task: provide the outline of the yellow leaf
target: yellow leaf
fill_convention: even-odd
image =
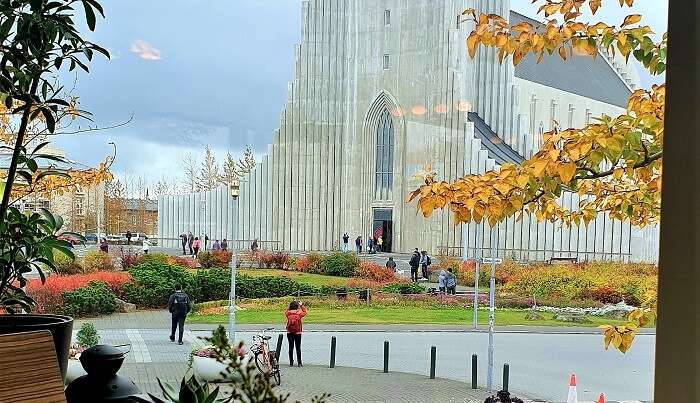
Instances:
[[[500,193],[505,195],[509,193],[512,188],[513,187],[509,185],[504,183],[496,183],[495,185],[494,183],[494,188],[500,192]]]
[[[478,43],[478,38],[477,36],[473,31],[468,38],[467,41],[467,45],[470,57],[474,59],[476,52],[476,47]]]
[[[547,166],[548,162],[547,160],[538,160],[533,163],[533,172],[537,178],[541,177],[545,170]]]
[[[558,149],[553,149],[549,151],[550,160],[555,161],[559,158],[560,154],[560,150]]]
[[[520,175],[516,178],[516,182],[518,186],[522,189],[524,189],[527,185],[529,181],[529,176],[527,175]]]
[[[637,14],[632,14],[634,15],[630,15],[626,16],[621,26],[623,27],[637,23],[641,21],[641,15]]]
[[[620,180],[622,178],[624,171],[624,169],[620,168],[616,168],[613,172],[613,176],[616,180]]]
[[[564,164],[559,167],[559,175],[561,179],[564,183],[569,183],[572,179],[574,176],[576,172],[576,166],[573,162],[569,162]]]
[[[566,50],[564,46],[561,46],[559,49],[559,53],[560,57],[564,60],[567,60],[567,54]]]

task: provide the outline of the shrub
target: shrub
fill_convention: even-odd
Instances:
[[[99,342],[100,338],[93,324],[89,322],[85,322],[81,327],[79,331],[77,332],[76,337],[77,344],[82,347],[87,348],[96,346]]]
[[[191,269],[196,269],[201,267],[199,261],[195,258],[180,256],[174,256],[176,257],[171,256],[167,262],[169,264]]]
[[[99,251],[88,251],[83,258],[83,268],[86,273],[93,273],[99,271],[114,271],[115,267],[112,259],[109,254]]]
[[[138,264],[147,263],[164,264],[168,264],[170,256],[164,253],[150,253],[148,254],[139,255],[138,260]]]
[[[91,281],[87,286],[62,293],[63,305],[61,309],[61,313],[74,317],[95,316],[110,314],[116,311],[117,306],[115,300],[115,296],[111,291],[108,285],[104,283],[96,281]]]
[[[406,295],[411,294],[420,294],[425,291],[424,287],[416,283],[410,282],[404,282],[400,283],[393,283],[385,285],[382,289],[383,292],[387,293],[402,294]]]
[[[126,284],[132,281],[129,273],[121,272],[100,272],[96,273],[83,275],[69,275],[67,276],[55,275],[48,277],[43,285],[39,279],[35,279],[30,281],[27,286],[27,293],[36,300],[35,313],[58,313],[61,307],[64,303],[62,294],[67,291],[72,291],[85,286],[92,281],[98,281],[107,284],[112,292],[120,298],[124,299],[124,288]]]
[[[134,282],[125,286],[126,300],[139,306],[151,308],[161,308],[167,306],[169,296],[174,292],[174,288],[176,284],[181,284],[192,300],[199,300],[199,287],[197,287],[193,276],[189,274],[181,267],[155,261],[143,263],[129,270]]]
[[[61,275],[84,274],[84,269],[78,262],[71,259],[63,253],[58,252],[54,252],[53,256],[55,265],[55,272]]]
[[[355,254],[339,252],[335,252],[330,255],[323,257],[321,262],[322,274],[326,275],[342,277],[353,277],[359,265],[359,260]]]
[[[125,249],[122,245],[118,251],[119,260],[122,270],[128,270],[136,266],[141,263],[142,257],[135,252],[129,249],[125,250]]]
[[[287,277],[252,277],[243,275],[237,277],[236,288],[236,296],[240,298],[274,298],[295,295],[298,293],[301,295],[309,295],[320,294],[329,291],[306,284],[299,283]]]
[[[358,266],[355,272],[355,277],[371,280],[379,282],[388,282],[396,280],[396,276],[394,270],[378,264],[366,261],[361,261]]]
[[[224,251],[213,251],[211,252],[200,252],[197,257],[197,261],[198,260],[201,267],[207,269],[215,267],[224,268],[229,266],[232,259],[232,252]]]
[[[228,299],[230,290],[231,280],[231,270],[224,268],[213,268],[209,270],[199,270],[195,277],[195,285],[199,288],[200,300],[203,301],[212,301]]]
[[[279,251],[275,252],[259,252],[257,255],[261,265],[267,269],[278,269],[285,270],[289,263],[289,255],[284,252]]]
[[[315,274],[323,274],[323,269],[322,264],[324,260],[323,256],[315,252],[312,252],[304,256],[298,258],[296,262],[296,269],[297,271]]]

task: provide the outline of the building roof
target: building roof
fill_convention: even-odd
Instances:
[[[524,162],[524,158],[501,139],[485,122],[476,112],[468,112],[468,120],[474,123],[474,131],[475,135],[481,142],[482,146],[488,153],[488,157],[496,161],[497,164],[502,165],[506,163],[511,163],[520,164]]]
[[[126,210],[137,210],[141,209],[141,204],[142,200],[130,198],[125,200]],[[158,211],[158,204],[157,200],[146,199],[148,200],[143,200],[144,204],[143,207],[145,211],[156,212]]]
[[[550,55],[545,52],[543,59],[538,65],[535,55],[529,53],[515,68],[515,76],[519,78],[610,104],[625,108],[631,91],[601,53],[595,59],[589,56],[574,55],[567,60],[562,60],[557,53]],[[511,10],[510,20],[511,26],[524,21],[536,26],[541,23]]]

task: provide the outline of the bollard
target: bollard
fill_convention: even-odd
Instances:
[[[388,373],[389,369],[389,341],[385,341],[384,344],[384,366],[383,371],[384,373]]]
[[[436,347],[432,345],[430,353],[430,379],[435,379],[436,359]]]
[[[507,392],[509,389],[509,364],[505,363],[503,367],[503,381],[502,390]]]
[[[472,389],[477,389],[477,355],[473,353],[472,358]]]
[[[281,355],[281,351],[283,340],[283,335],[281,334],[278,335],[276,350],[278,361],[280,360]]]
[[[331,339],[331,343],[330,360],[330,368],[335,368],[336,354],[336,338],[334,335]]]

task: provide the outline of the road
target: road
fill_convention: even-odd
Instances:
[[[566,334],[501,333],[495,337],[495,366],[494,387],[501,387],[502,365],[507,362],[510,366],[510,389],[524,393],[529,397],[555,402],[566,401],[569,377],[573,372],[577,375],[579,400],[593,401],[603,392],[609,400],[634,400],[651,401],[653,395],[654,335],[643,335],[638,337],[632,350],[625,355],[612,351],[604,351],[601,335]],[[337,336],[337,365],[373,369],[382,369],[383,343],[387,339],[390,343],[390,371],[395,371],[427,375],[429,371],[429,356],[430,346],[437,346],[436,373],[438,377],[466,381],[470,379],[470,363],[472,354],[478,354],[478,380],[480,387],[486,384],[488,334],[479,333],[430,332],[306,332],[303,338],[304,361],[311,364],[328,365],[330,337]],[[239,338],[250,342],[252,333],[238,333]],[[197,331],[196,335],[202,336],[208,333]],[[282,351],[286,351],[286,342]]]

